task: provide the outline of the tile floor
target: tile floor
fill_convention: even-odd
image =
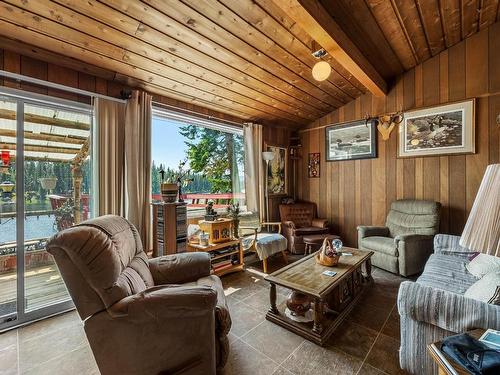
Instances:
[[[230,334],[231,351],[229,361],[222,375],[271,374],[277,375],[306,374],[401,374],[398,363],[399,335],[399,320],[395,304],[398,286],[404,279],[375,268],[373,274],[375,282],[369,289],[341,327],[335,332],[325,347],[318,346],[264,319],[268,305],[268,286],[263,277],[259,263],[255,262],[248,267],[246,271],[223,277],[233,324]],[[26,326],[0,335],[0,375],[20,374],[81,375],[99,374],[77,313],[73,311],[68,313]],[[278,257],[269,263],[273,270],[282,267],[281,261]],[[286,298],[287,290],[278,288],[278,301]]]

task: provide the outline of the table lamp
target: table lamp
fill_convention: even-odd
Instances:
[[[500,164],[493,164],[488,166],[484,175],[466,224],[460,239],[460,245],[473,251],[479,252],[491,255],[500,256]]]

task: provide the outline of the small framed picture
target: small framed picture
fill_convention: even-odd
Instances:
[[[357,120],[350,122],[337,124],[326,127],[325,131],[326,147],[326,161],[335,161],[374,158],[377,156],[376,146],[377,148],[375,124],[362,120]]]
[[[475,101],[473,99],[465,101],[405,112],[403,121],[400,125],[399,134],[399,138],[398,157],[417,157],[458,154],[475,153]]]

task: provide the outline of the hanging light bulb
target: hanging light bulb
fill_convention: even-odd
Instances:
[[[331,72],[331,66],[325,61],[319,61],[313,66],[312,71],[312,75],[314,79],[318,81],[322,81],[326,80],[329,76]]]

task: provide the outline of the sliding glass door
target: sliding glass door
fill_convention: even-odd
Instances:
[[[55,233],[78,223],[90,217],[93,211],[92,196],[93,190],[91,148],[91,142],[93,117],[91,107],[87,105],[17,92],[10,90],[0,95],[0,152],[2,156],[0,175],[0,330],[69,309],[72,303],[64,284],[51,255],[45,249],[47,241]]]

